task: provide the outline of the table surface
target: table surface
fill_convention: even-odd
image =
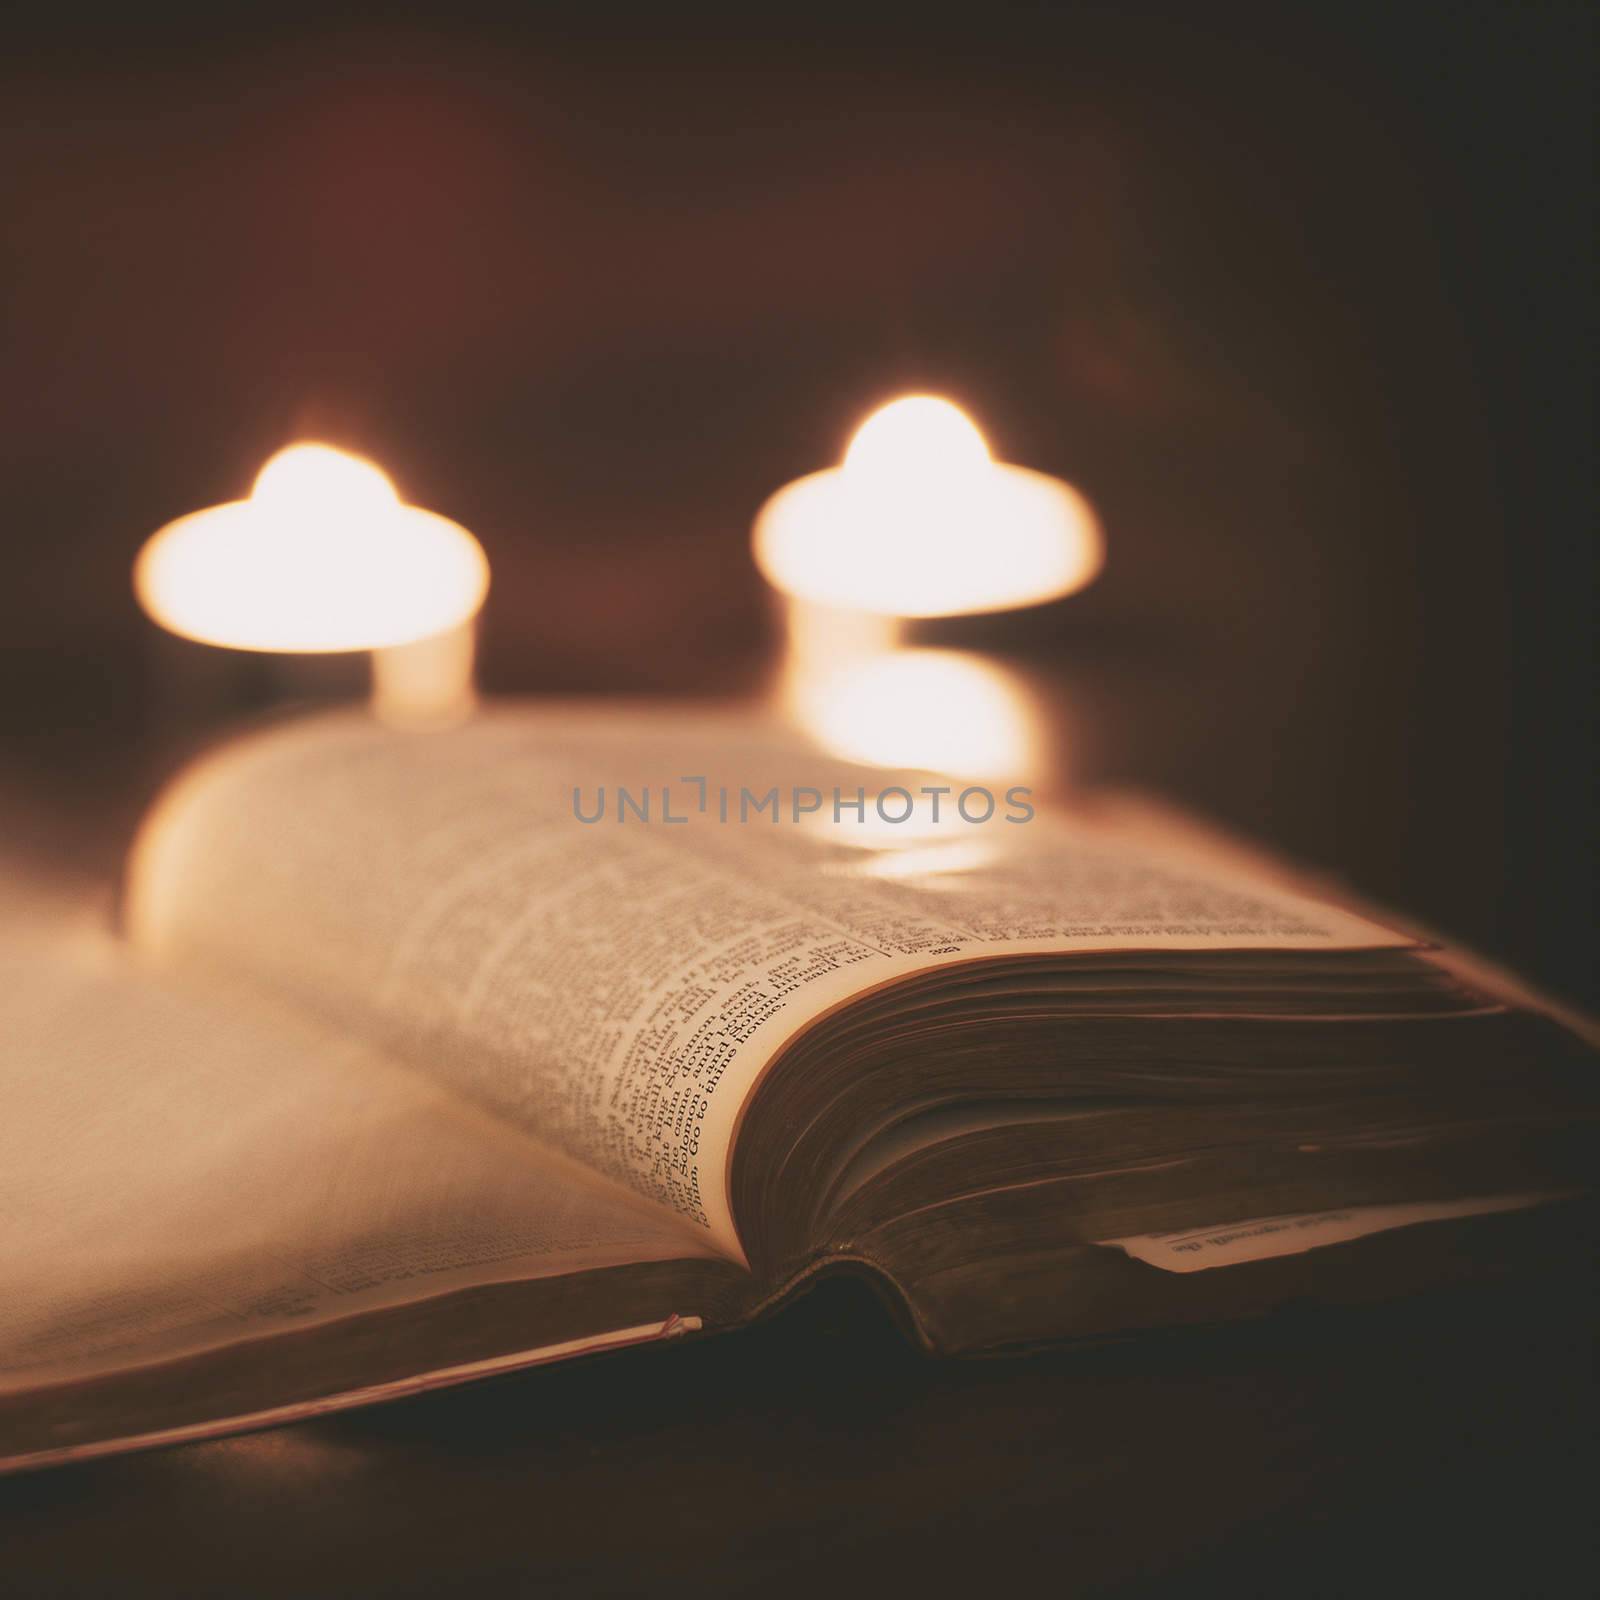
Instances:
[[[933,1362],[912,1351],[862,1286],[829,1283],[767,1323],[727,1337],[545,1369],[294,1428],[60,1469],[0,1483],[0,1534],[7,1594],[666,1593],[1007,1592],[1044,1579],[1064,1593],[1525,1594],[1582,1593],[1593,1450],[1590,1310],[1572,1275],[1543,1276],[1492,1292],[1477,1288],[1386,1306],[1285,1315],[1257,1324],[995,1362]]]

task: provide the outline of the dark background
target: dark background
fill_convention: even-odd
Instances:
[[[8,667],[0,710],[14,782],[82,784],[82,750],[144,737],[158,713],[126,570],[143,536],[174,514],[241,494],[264,456],[296,433],[321,434],[385,462],[407,495],[473,527],[494,563],[482,671],[491,690],[718,692],[760,683],[773,640],[746,542],[753,509],[781,481],[830,462],[867,408],[904,387],[940,387],[971,406],[1002,456],[1069,476],[1098,504],[1111,542],[1106,577],[1032,631],[1079,707],[1077,777],[1152,783],[1318,862],[1578,998],[1595,999],[1590,405],[1588,25],[1579,5],[1295,9],[828,6],[386,10],[22,11],[6,37],[0,461],[6,547],[0,623]]]

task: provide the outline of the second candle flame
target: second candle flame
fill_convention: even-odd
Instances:
[[[1083,587],[1096,576],[1104,559],[1098,522],[1085,499],[1060,479],[992,459],[983,435],[965,412],[941,396],[917,395],[900,398],[874,412],[855,433],[841,468],[810,474],[777,491],[757,516],[753,537],[756,562],[773,587],[799,601],[896,617],[934,617],[1011,609],[1055,599]]]

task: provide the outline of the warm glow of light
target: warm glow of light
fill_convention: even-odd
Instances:
[[[473,535],[450,520],[402,503],[392,483],[377,465],[324,444],[301,442],[278,453],[260,471],[249,499],[194,513],[165,526],[146,543],[135,566],[134,586],[142,607],[161,627],[201,643],[268,652],[342,652],[407,644],[467,625],[480,609],[488,586],[488,562]]]
[[[901,398],[879,409],[857,430],[841,467],[807,475],[777,492],[759,512],[753,533],[755,560],[768,581],[790,597],[816,604],[899,617],[932,617],[1002,610],[1058,598],[1090,583],[1103,563],[1103,542],[1096,518],[1085,500],[1064,481],[992,459],[981,432],[959,407],[942,398],[920,395]]]
[[[946,876],[977,871],[1000,859],[1002,852],[991,831],[985,828],[986,837],[952,839],[922,848],[880,851],[867,856],[855,870],[853,875],[887,880],[922,879],[934,876]]]
[[[866,657],[827,673],[808,675],[790,686],[791,710],[805,731],[832,754],[873,765],[1024,782],[1037,763],[1041,742],[1034,714],[1023,690],[1003,668],[967,651],[909,648]]]
[[[289,446],[272,457],[258,473],[250,495],[251,502],[277,516],[331,520],[387,515],[400,504],[398,493],[388,475],[372,462],[317,442]]]
[[[940,477],[980,470],[991,462],[990,451],[979,429],[962,409],[944,398],[915,394],[893,401],[873,413],[858,429],[846,451],[843,469],[855,476],[876,475],[913,483],[917,477]]]
[[[996,823],[977,825],[966,823],[956,811],[953,795],[943,797],[939,819],[935,822],[924,796],[923,807],[899,823],[885,822],[875,809],[874,797],[868,796],[865,816],[858,820],[853,813],[846,813],[836,822],[826,807],[802,819],[802,826],[816,841],[850,852],[841,864],[823,869],[843,875],[895,879],[970,872],[991,863],[1001,854]]]

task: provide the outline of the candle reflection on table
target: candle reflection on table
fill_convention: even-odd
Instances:
[[[830,751],[850,759],[892,767],[925,768],[976,778],[1002,779],[1029,771],[1042,744],[1036,711],[1020,677],[976,652],[925,648],[888,648],[829,663],[806,661],[786,673],[782,692],[786,710]]]

